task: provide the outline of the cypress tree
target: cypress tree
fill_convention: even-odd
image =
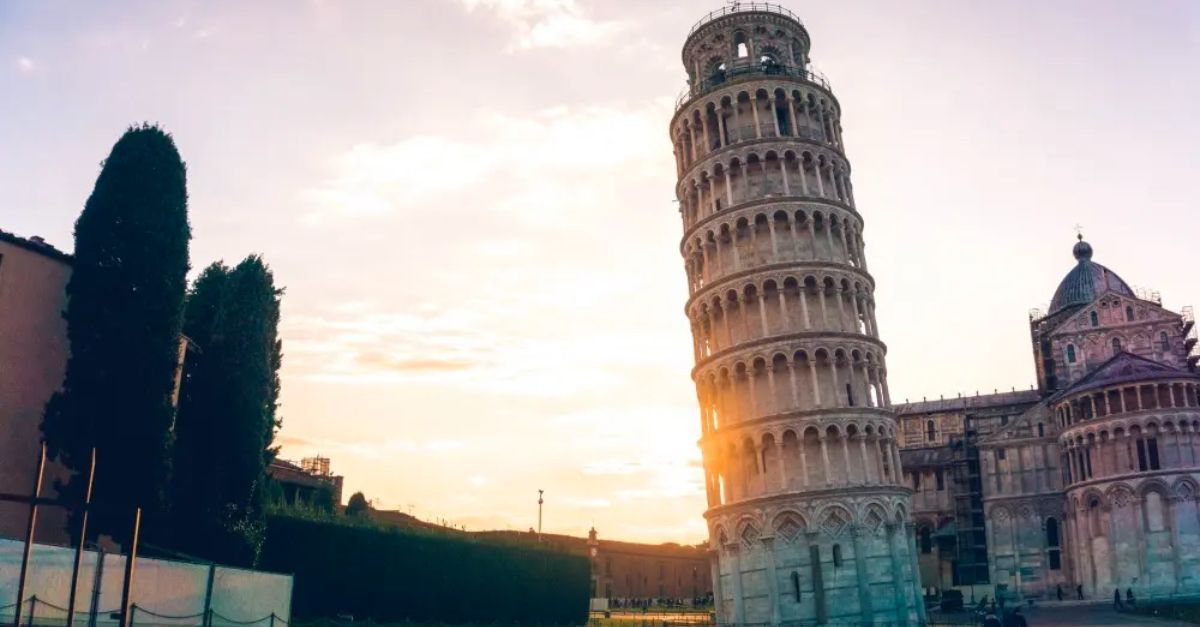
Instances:
[[[157,126],[143,125],[129,128],[113,147],[75,226],[75,256],[65,313],[71,350],[63,387],[48,403],[42,429],[50,452],[76,474],[58,488],[62,497],[80,499],[86,484],[85,472],[92,447],[96,447],[98,462],[93,497],[98,506],[91,519],[91,530],[123,538],[128,534],[134,507],[144,508],[144,530],[153,538],[156,517],[163,509],[168,478],[175,390],[190,235],[187,217],[186,169],[171,137]]]
[[[253,565],[261,548],[264,533],[263,504],[267,464],[277,423],[276,408],[279,387],[278,370],[282,355],[277,331],[281,292],[274,285],[272,273],[259,256],[250,256],[231,270],[217,263],[205,270],[196,281],[189,297],[186,330],[198,348],[186,364],[184,388],[176,431],[176,519],[180,546],[207,558]]]
[[[180,388],[178,415],[176,419],[173,464],[172,501],[176,546],[198,552],[204,548],[204,540],[211,532],[208,528],[217,516],[210,505],[217,501],[215,485],[205,477],[216,469],[208,460],[213,457],[219,444],[205,422],[221,407],[214,401],[220,397],[219,383],[205,367],[208,356],[216,354],[213,342],[216,324],[222,310],[225,286],[228,280],[229,268],[218,261],[205,268],[194,281],[187,297],[183,331],[189,342]]]

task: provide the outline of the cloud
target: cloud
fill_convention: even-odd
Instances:
[[[20,56],[15,60],[14,64],[17,70],[23,73],[31,73],[35,70],[36,66],[35,62],[30,58],[26,56]]]
[[[507,51],[541,48],[559,48],[601,45],[607,43],[627,27],[623,22],[592,19],[586,16],[575,0],[460,0],[468,11],[473,12],[481,8],[491,12],[514,31],[514,38]]]
[[[670,103],[663,101],[636,107],[553,107],[528,116],[511,116],[482,111],[468,122],[464,138],[445,136],[415,136],[390,144],[362,142],[330,160],[331,176],[301,192],[301,199],[312,209],[301,218],[311,226],[323,226],[350,218],[389,216],[433,203],[477,206],[481,197],[493,199],[485,207],[496,214],[542,220],[562,212],[546,212],[547,208],[568,208],[578,204],[580,179],[598,180],[598,171],[643,172],[650,176],[671,165],[669,157],[671,149],[664,138],[660,143],[643,141],[647,137],[664,137],[662,121],[670,118]]]
[[[420,358],[399,359],[392,356],[378,352],[367,352],[357,355],[357,361],[362,365],[382,370],[401,372],[445,372],[465,370],[474,366],[475,362],[463,359],[457,360],[448,359]]]
[[[419,453],[436,454],[467,449],[468,443],[460,440],[444,439],[415,440],[407,439],[388,439],[364,441],[349,441],[288,435],[280,435],[276,443],[286,448],[289,455],[296,456],[305,456],[319,453],[332,456],[345,455],[370,459],[390,458],[398,453],[415,454]]]

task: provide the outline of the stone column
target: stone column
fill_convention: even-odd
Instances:
[[[734,622],[739,625],[745,623],[745,612],[742,581],[742,575],[740,565],[740,559],[741,545],[734,543],[726,548],[730,556],[730,562],[733,598],[733,606]]]
[[[816,365],[815,358],[811,358],[807,360],[814,397],[814,407],[822,407],[819,383],[816,371]]]
[[[910,559],[910,566],[912,570],[912,584],[914,604],[918,617],[918,624],[923,624],[927,622],[927,617],[923,597],[919,573],[919,568],[915,540],[915,526],[910,522],[905,524],[905,533],[907,537],[907,548]]]
[[[801,284],[798,288],[798,294],[800,299],[800,303],[803,322],[805,331],[811,329],[811,323],[807,303],[807,286]]]
[[[787,362],[790,390],[793,404],[792,408],[797,410],[800,406],[800,401],[798,397],[798,391],[795,372],[794,362],[789,359]]]
[[[790,136],[798,136],[798,126],[796,121],[794,100],[790,94],[786,94],[785,97],[787,103],[790,123],[792,131]]]
[[[828,453],[825,433],[818,433],[818,439],[820,444],[822,459],[824,467],[824,478],[826,486],[832,486],[831,465]]]
[[[750,99],[750,103],[753,116],[755,135],[757,139],[762,139],[761,126],[759,120],[759,116],[757,102],[757,95],[756,95]]]
[[[807,466],[806,443],[806,439],[803,433],[797,438],[800,463],[802,472],[803,487],[808,487],[810,483],[809,475]]]
[[[864,529],[857,525],[853,525],[849,530],[854,552],[856,577],[858,590],[861,620],[867,625],[874,624],[870,587],[866,567],[866,555],[862,545],[861,537]]]
[[[877,434],[875,442],[878,455],[877,456],[880,467],[880,481],[882,482],[891,480],[891,472],[885,472],[885,468],[890,468],[890,463],[885,464],[884,448],[883,443],[884,437]]]
[[[771,608],[771,625],[778,625],[782,622],[777,572],[773,547],[774,538],[770,536],[761,537],[761,540],[765,554],[766,570],[768,595]]]
[[[839,438],[841,442],[841,446],[843,454],[843,459],[845,468],[844,483],[848,485],[851,483],[852,476],[850,459],[848,449],[848,434],[842,433]]]
[[[757,295],[763,337],[767,337],[769,333],[765,302],[765,297],[764,293],[760,291]]]
[[[707,552],[709,558],[715,607],[716,611],[718,624],[727,623],[726,610],[722,591],[720,565],[719,562],[719,551],[711,548]]]
[[[1176,509],[1179,505],[1181,501],[1178,497],[1172,495],[1164,500],[1165,512],[1163,512],[1169,526],[1172,555],[1173,577],[1174,581],[1173,592],[1179,592],[1182,578],[1182,567],[1180,551],[1180,539],[1177,521],[1177,514]]]
[[[888,542],[891,573],[892,573],[894,599],[893,603],[896,614],[895,619],[897,625],[907,625],[909,621],[907,595],[903,581],[904,577],[900,556],[903,552],[903,539],[902,532],[903,526],[895,523],[888,523],[886,527]],[[914,577],[919,578],[919,573],[914,573]],[[901,541],[901,545],[897,547],[897,540]]]
[[[864,484],[870,483],[870,465],[868,459],[866,444],[866,437],[865,433],[858,433],[856,437],[860,445],[860,451],[862,462],[862,480]]]

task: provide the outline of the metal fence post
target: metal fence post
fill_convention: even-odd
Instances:
[[[216,564],[212,562],[209,567],[203,611],[204,615],[204,627],[211,627],[212,623],[212,599],[214,588]]]
[[[27,572],[34,540],[40,494],[42,485],[46,458],[46,445],[44,440],[41,445],[41,449],[37,471],[33,486],[33,497],[30,507],[23,554],[19,575],[16,603],[13,622],[14,627],[20,627]]]
[[[132,627],[133,621],[133,612],[137,606],[131,607],[133,580],[136,564],[137,549],[140,533],[141,507],[135,508],[133,525],[126,557],[120,614],[120,627]]]
[[[269,619],[269,627],[274,627],[275,625],[275,620],[276,616],[274,612],[272,610],[272,612]]]
[[[89,512],[92,496],[95,473],[96,459],[96,449],[92,448],[91,452],[90,467],[86,492],[81,519],[79,537],[74,557],[67,611],[66,627],[73,627],[74,623],[79,574],[86,542]]]
[[[36,622],[37,597],[35,593],[30,599],[30,608],[28,624],[33,626]]]

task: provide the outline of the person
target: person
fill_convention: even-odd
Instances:
[[[1077,593],[1079,601],[1084,599],[1083,591],[1083,587],[1082,584],[1078,584],[1076,590],[1077,588]]]
[[[1063,600],[1063,592],[1061,584],[1057,584],[1056,589],[1056,594],[1058,602]]]
[[[1123,610],[1123,605],[1121,595],[1119,589],[1114,589],[1114,609],[1119,612]]]
[[[1131,588],[1127,588],[1126,595],[1126,601],[1131,610],[1135,607],[1135,598]]]

